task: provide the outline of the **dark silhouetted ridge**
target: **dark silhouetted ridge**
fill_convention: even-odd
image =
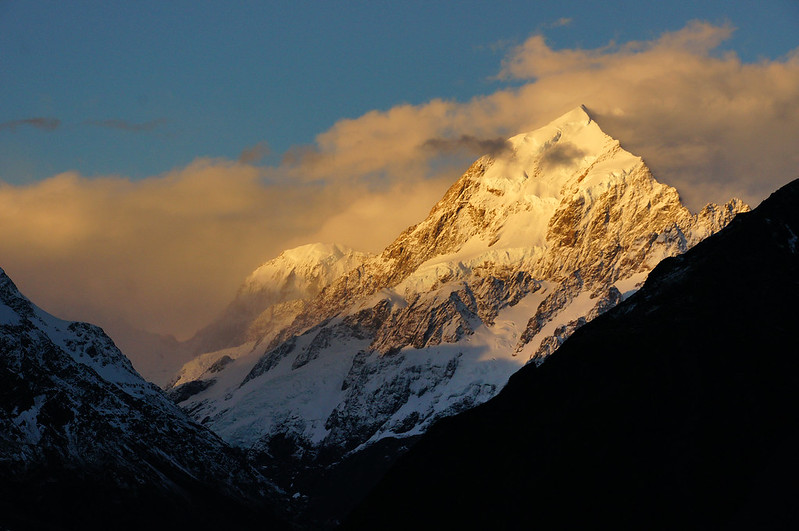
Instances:
[[[627,301],[577,331],[539,368],[529,365],[516,374],[497,397],[482,406],[437,424],[401,459],[345,524],[345,529],[409,529],[419,527],[457,529],[799,529],[799,456],[799,429],[796,404],[799,393],[799,180],[777,191],[752,212],[738,215],[729,226],[683,255],[665,260],[653,270],[643,288]]]
[[[44,312],[24,297],[0,268],[0,530],[24,530],[231,529],[286,529],[277,514],[279,496],[271,483],[252,468],[241,451],[233,449],[207,429],[191,421],[159,389],[143,380],[103,330],[90,324],[62,321]]]

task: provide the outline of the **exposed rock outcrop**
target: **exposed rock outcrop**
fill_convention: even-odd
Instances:
[[[736,199],[722,206],[710,205],[694,216],[681,204],[677,190],[656,181],[642,160],[624,150],[617,141],[605,135],[583,108],[578,108],[539,130],[511,138],[506,153],[479,158],[437,203],[425,220],[407,229],[384,251],[338,277],[307,303],[292,322],[252,351],[262,355],[248,366],[233,362],[218,376],[217,384],[181,403],[231,443],[251,448],[268,449],[273,438],[293,440],[306,463],[340,458],[344,452],[360,450],[386,438],[419,436],[436,420],[487,401],[504,386],[510,375],[530,360],[541,363],[578,328],[635,291],[658,261],[682,253],[749,208]]]

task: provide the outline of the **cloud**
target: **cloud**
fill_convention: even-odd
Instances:
[[[566,165],[576,160],[584,157],[587,153],[574,144],[567,142],[562,142],[554,145],[547,149],[542,156],[541,161],[544,168],[554,168]]]
[[[33,300],[58,316],[95,322],[112,330],[121,322],[152,331],[186,337],[215,317],[232,299],[241,281],[256,267],[286,248],[314,241],[337,241],[362,249],[375,251],[390,243],[390,238],[411,223],[401,213],[422,217],[450,183],[430,181],[419,187],[410,182],[393,184],[381,191],[362,186],[343,188],[312,184],[280,184],[279,169],[262,168],[224,160],[200,159],[182,169],[138,181],[117,177],[88,178],[70,171],[32,185],[18,186],[0,183],[0,238],[4,269]],[[365,227],[386,227],[371,232]],[[396,207],[398,198],[402,203],[402,211]]]
[[[731,28],[695,22],[647,42],[609,44],[600,48],[553,50],[539,34],[512,50],[498,70],[517,85],[463,102],[436,99],[420,105],[402,105],[340,121],[317,137],[314,144],[290,149],[277,167],[259,167],[243,162],[201,159],[182,169],[140,181],[116,177],[89,178],[69,172],[30,186],[0,185],[0,243],[2,265],[28,295],[57,314],[100,322],[115,316],[152,331],[188,334],[206,323],[228,304],[242,279],[260,263],[277,255],[282,249],[314,241],[336,241],[365,250],[378,251],[407,226],[419,221],[476,157],[502,146],[500,139],[535,129],[583,103],[602,129],[645,160],[659,180],[676,187],[692,209],[736,195],[753,205],[799,174],[796,134],[799,129],[799,49],[779,59],[744,64],[734,53],[718,53],[718,46],[733,33]],[[548,156],[556,165],[579,154],[567,146]]]
[[[105,314],[121,317],[137,326],[156,331],[187,334],[219,311],[220,300],[231,297],[244,274],[279,250],[280,246],[270,234],[282,234],[286,241],[317,226],[312,216],[294,219],[292,210],[305,199],[299,191],[263,186],[261,172],[255,168],[225,161],[199,160],[184,169],[137,182],[117,177],[87,178],[75,173],[63,173],[31,186],[0,186],[0,233],[5,268],[33,298],[60,315],[103,322]]]
[[[244,164],[250,164],[257,163],[270,154],[271,150],[267,142],[263,141],[244,149],[239,156],[238,161]]]
[[[507,138],[501,137],[490,139],[480,139],[470,135],[462,135],[456,139],[433,138],[429,139],[422,143],[422,148],[443,154],[447,154],[463,150],[473,155],[480,156],[484,154],[495,156],[510,148]]]
[[[154,130],[164,124],[166,120],[162,118],[145,122],[139,123],[130,122],[125,120],[117,119],[112,119],[96,121],[90,121],[84,122],[88,125],[118,130],[128,132],[149,132]]]
[[[686,53],[701,56],[706,55],[731,36],[734,29],[729,25],[717,26],[705,23],[694,21],[681,30],[664,34],[658,39],[646,42],[633,41],[620,46],[612,42],[603,47],[591,50],[575,49],[553,50],[547,44],[543,35],[534,35],[513,50],[504,61],[499,75],[500,79],[531,79],[583,70],[597,70],[611,68],[646,54],[659,55],[665,52],[678,56]]]
[[[573,19],[571,18],[566,17],[562,17],[548,24],[547,27],[552,28],[556,28],[568,26],[572,23]]]
[[[338,242],[356,249],[379,252],[404,230],[425,218],[433,206],[465,169],[461,168],[455,171],[443,172],[434,179],[392,183],[388,188],[379,191],[357,190],[352,193],[342,192],[336,201],[340,207],[329,213],[320,224],[319,229],[308,236],[307,241]]]
[[[20,127],[27,126],[47,131],[52,131],[56,129],[60,126],[61,122],[59,119],[47,117],[35,117],[31,118],[14,120],[0,123],[0,131],[7,130],[14,132]]]
[[[500,76],[523,81],[520,87],[504,89],[464,102],[435,100],[419,105],[401,105],[382,112],[373,111],[354,119],[342,120],[317,137],[317,143],[292,159],[301,178],[340,182],[369,179],[381,182],[434,175],[444,150],[454,164],[467,165],[476,153],[467,149],[447,151],[470,144],[469,139],[503,138],[539,127],[580,104],[585,104],[605,132],[620,140],[625,149],[643,157],[659,180],[675,186],[694,211],[710,201],[725,201],[734,194],[753,205],[797,174],[796,133],[799,129],[799,49],[780,59],[744,64],[733,52],[717,53],[718,46],[734,32],[731,26],[692,22],[684,28],[645,42],[611,43],[595,49],[552,50],[541,35],[535,35],[509,53],[500,70]]]

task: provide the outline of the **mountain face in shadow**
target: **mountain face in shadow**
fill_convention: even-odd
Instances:
[[[231,448],[213,433],[190,420],[160,390],[143,379],[105,333],[94,325],[60,320],[44,312],[22,294],[0,268],[0,529],[26,530],[161,529],[176,527],[187,529],[283,529],[274,511],[277,495],[272,484],[252,468],[240,451]]]
[[[490,402],[437,424],[394,467],[344,525],[345,529],[407,529],[424,522],[425,527],[516,529],[543,528],[709,529],[798,528],[799,427],[796,408],[799,386],[799,180],[786,185],[750,213],[739,214],[728,227],[681,256],[666,259],[654,269],[640,292],[579,330],[539,367],[529,365],[513,376],[504,390]]]

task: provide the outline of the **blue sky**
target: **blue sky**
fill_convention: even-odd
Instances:
[[[478,148],[539,127],[583,103],[603,130],[645,161],[657,179],[676,188],[690,210],[736,196],[753,205],[799,174],[799,4],[796,0],[667,2],[604,1],[381,2],[0,1],[0,265],[29,297],[57,316],[100,323],[116,337],[133,327],[186,337],[220,313],[249,272],[284,249],[318,241],[340,243],[362,251],[379,252],[406,227],[419,221],[480,153]]]
[[[355,118],[373,109],[384,110],[401,103],[420,104],[434,98],[462,101],[515,84],[495,79],[504,55],[534,33],[542,33],[552,48],[597,48],[614,41],[651,40],[666,31],[676,31],[693,19],[732,24],[737,30],[716,52],[733,49],[745,62],[780,57],[799,45],[799,1],[768,0],[763,2],[737,1],[669,2],[379,2],[202,2],[190,1],[84,2],[0,1],[0,125],[0,180],[15,184],[30,183],[70,169],[87,176],[115,174],[137,179],[185,166],[197,157],[238,158],[244,150],[265,142],[271,153],[260,162],[275,165],[290,146],[307,145],[341,118]]]

